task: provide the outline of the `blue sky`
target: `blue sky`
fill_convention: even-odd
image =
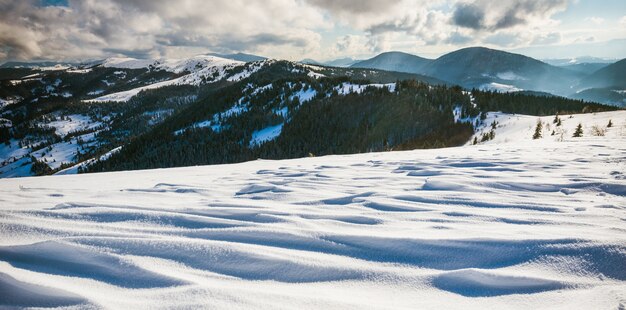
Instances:
[[[237,0],[222,1],[212,0],[24,0],[20,1],[0,0],[0,60],[85,60],[116,56],[125,56],[141,58],[182,57],[209,52],[246,52],[270,57],[297,60],[308,58],[327,60],[345,57],[366,58],[382,52],[396,50],[433,58],[450,51],[469,46],[482,46],[518,52],[539,58],[566,58],[585,55],[608,58],[624,58],[626,54],[626,1],[614,0],[599,1],[585,0],[465,0],[461,1],[443,0],[267,0],[263,1]]]

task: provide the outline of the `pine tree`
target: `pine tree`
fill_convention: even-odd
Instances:
[[[573,135],[573,137],[582,137],[583,133],[582,125],[580,122],[576,129]]]
[[[543,127],[542,123],[540,119],[538,119],[534,134],[533,135],[532,139],[537,139],[542,138],[542,131]]]

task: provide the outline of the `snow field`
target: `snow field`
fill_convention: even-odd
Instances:
[[[561,141],[567,141],[581,139],[592,138],[600,132],[608,137],[626,139],[626,111],[609,112],[580,114],[572,114],[558,115],[561,122],[560,126],[554,123],[555,115],[542,117],[514,114],[509,114],[498,112],[489,112],[481,127],[477,128],[475,136],[480,141],[483,134],[491,130],[493,122],[497,122],[494,139],[486,142],[481,142],[481,144],[498,144],[512,142],[533,141],[533,136],[535,132],[538,120],[542,123],[541,138],[536,140]],[[581,123],[583,130],[583,134],[581,138],[573,138],[576,127]],[[610,120],[613,126],[607,127]],[[473,137],[468,143],[472,143]]]
[[[549,139],[496,143],[456,148],[334,156],[275,161],[261,160],[239,164],[0,180],[0,286],[6,293],[0,296],[1,306],[62,306],[147,309],[179,307],[228,308],[312,308],[345,309],[484,308],[617,309],[626,305],[626,230],[626,138],[608,133],[604,136],[591,136],[559,142]],[[624,112],[610,112],[616,130],[624,126]],[[593,115],[577,116],[589,123]]]

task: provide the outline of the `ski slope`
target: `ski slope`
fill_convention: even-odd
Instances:
[[[455,148],[319,157],[277,161],[261,160],[239,164],[0,180],[0,306],[67,306],[81,308],[142,309],[176,308],[379,309],[453,308],[474,309],[623,309],[626,302],[626,111],[573,116],[584,125],[610,117],[614,125],[602,136],[565,137],[562,142],[548,138],[513,141],[514,116],[508,124],[501,115],[495,139],[487,143]],[[536,123],[537,117],[528,118],[529,125]]]

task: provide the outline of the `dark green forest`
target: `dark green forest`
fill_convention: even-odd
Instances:
[[[135,139],[107,161],[99,162],[89,167],[89,172],[170,167],[241,162],[259,158],[276,159],[326,155],[455,146],[465,144],[472,135],[481,115],[488,111],[542,115],[613,110],[611,107],[557,97],[509,94],[471,90],[475,101],[471,103],[469,94],[458,86],[432,85],[420,81],[410,80],[397,81],[395,90],[373,87],[366,88],[362,93],[337,94],[336,86],[347,82],[365,84],[371,82],[366,80],[355,81],[345,77],[315,79],[303,76],[286,78],[265,72],[240,84],[228,86],[210,93],[199,101],[190,105],[151,131]],[[221,130],[215,131],[209,127],[197,128],[190,126],[226,109],[243,97],[250,103],[247,112],[220,121]],[[253,131],[283,123],[281,135],[257,147],[248,145]],[[316,96],[310,101],[302,103],[291,96],[295,93],[315,89]],[[273,85],[269,90],[253,95],[245,90],[248,83],[256,86]],[[455,123],[452,112],[455,107],[461,107],[461,118],[473,118],[475,122]],[[288,108],[287,116],[276,115],[275,111],[282,107]]]

